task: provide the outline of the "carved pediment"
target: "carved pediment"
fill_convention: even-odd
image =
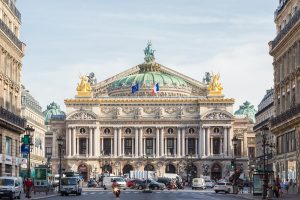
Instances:
[[[221,111],[213,111],[215,112],[211,112],[204,116],[203,119],[206,120],[230,120],[233,118],[230,115]]]
[[[78,112],[74,114],[69,117],[68,116],[68,120],[92,120],[97,119],[96,115],[91,113],[85,112]]]

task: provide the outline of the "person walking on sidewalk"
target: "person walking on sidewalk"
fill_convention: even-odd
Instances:
[[[33,183],[31,179],[29,178],[28,178],[25,183],[26,191],[26,198],[31,198],[31,196],[30,195],[33,187]]]

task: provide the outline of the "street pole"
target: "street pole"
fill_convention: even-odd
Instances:
[[[31,178],[31,174],[30,159],[31,147],[32,143],[31,138],[31,133],[34,132],[34,129],[31,125],[31,128],[28,124],[27,127],[25,129],[26,135],[28,135],[29,139],[28,144],[29,142],[28,146],[29,145],[28,155],[27,170],[27,179],[29,180]],[[26,188],[26,198],[30,198],[30,188]]]
[[[147,171],[146,180],[146,187],[144,191],[142,192],[147,193],[152,193],[152,190],[150,190],[148,182],[148,177],[149,179],[148,174],[148,170],[149,172],[148,165],[148,156],[146,156],[146,173]]]

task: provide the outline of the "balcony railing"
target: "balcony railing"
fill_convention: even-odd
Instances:
[[[3,31],[6,36],[18,47],[22,52],[23,50],[23,44],[15,35],[9,28],[1,19],[0,21],[0,27],[1,31]]]
[[[300,114],[300,104],[297,104],[297,105],[291,108],[285,112],[279,115],[274,118],[271,119],[271,125],[274,126],[275,126],[295,116],[298,114]]]
[[[4,1],[8,6],[9,8],[14,14],[18,19],[21,23],[21,14],[18,10],[14,4],[11,0],[4,0]]]
[[[255,131],[265,125],[268,124],[268,123],[270,119],[271,118],[268,118],[263,121],[257,124],[253,127],[254,132]]]
[[[274,48],[281,40],[294,26],[299,20],[300,18],[300,9],[296,11],[296,12],[290,20],[286,25],[279,33],[272,42],[272,49],[274,49]]]
[[[21,116],[16,115],[13,113],[1,107],[0,108],[0,119],[20,128],[24,129],[25,127],[26,120],[25,119],[20,117]]]

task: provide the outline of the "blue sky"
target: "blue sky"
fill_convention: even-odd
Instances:
[[[236,99],[235,109],[245,101],[248,100],[257,107],[267,89],[273,86],[272,58],[268,52],[268,42],[275,37],[274,12],[279,1],[269,0],[152,0],[83,0],[19,0],[16,5],[22,14],[22,21],[21,40],[25,42],[27,46],[23,63],[23,83],[26,87],[45,109],[48,104],[53,101],[58,103],[64,108],[63,100],[67,98],[73,98],[76,93],[76,88],[80,74],[87,74],[93,71],[99,81],[103,80],[143,62],[143,50],[148,40],[152,40],[153,47],[156,51],[156,62],[201,81],[206,71],[220,73],[225,96]]]

